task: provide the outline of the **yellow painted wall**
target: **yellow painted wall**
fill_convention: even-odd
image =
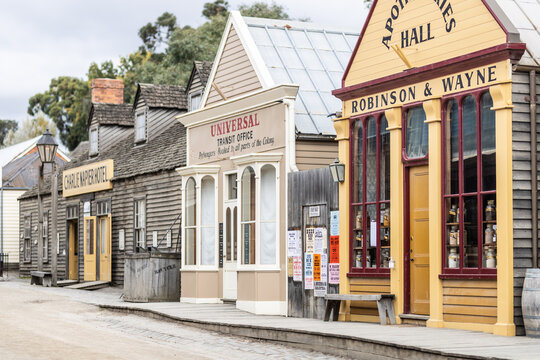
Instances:
[[[434,0],[421,0],[409,1],[401,8],[400,1],[379,0],[374,10],[345,82],[345,86],[355,85],[401,72],[409,68],[391,47],[392,44],[402,47],[401,33],[407,31],[410,36],[413,30],[423,26],[424,39],[427,38],[427,24],[430,24],[430,35],[433,39],[400,49],[414,67],[420,67],[460,56],[501,44],[506,43],[506,35],[502,29],[481,0],[452,0],[446,2],[445,7],[441,10]],[[391,39],[387,43],[390,49],[383,44],[383,37],[391,35]],[[396,19],[392,19],[392,15],[397,13],[391,9],[397,5],[399,13]],[[388,19],[391,19],[392,34],[386,28]],[[446,11],[448,4],[451,4],[451,11]],[[450,32],[446,31],[447,26],[452,28]],[[454,20],[456,25],[449,25]]]

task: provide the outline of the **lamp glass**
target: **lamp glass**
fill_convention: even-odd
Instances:
[[[38,152],[42,163],[50,163],[55,161],[55,157],[58,146],[52,134],[51,134],[48,129],[46,131],[38,141],[37,144]]]

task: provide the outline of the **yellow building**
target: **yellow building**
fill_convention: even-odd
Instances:
[[[503,335],[523,333],[520,303],[521,289],[525,268],[538,266],[537,208],[536,186],[531,186],[531,179],[537,179],[536,152],[536,113],[534,99],[540,61],[538,47],[540,36],[531,14],[540,14],[540,5],[520,1],[470,0],[428,0],[404,1],[375,0],[339,89],[333,94],[343,101],[343,116],[335,120],[340,160],[347,168],[345,181],[340,186],[340,293],[393,293],[397,322],[424,323],[428,326],[477,330]],[[340,320],[378,321],[376,306],[359,302],[344,302],[340,311]]]

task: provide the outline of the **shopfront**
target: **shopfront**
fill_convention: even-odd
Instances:
[[[520,61],[526,46],[520,39],[520,34],[495,1],[443,1],[422,0],[413,2],[375,1],[343,80],[342,87],[333,93],[343,101],[343,117],[334,121],[338,136],[340,161],[348,166],[346,180],[340,187],[340,293],[394,293],[397,321],[423,323],[431,327],[445,327],[484,331],[502,335],[515,335],[515,315],[520,312],[514,301],[515,248],[516,190],[515,176],[521,165],[513,157],[520,134],[515,131],[520,125],[513,103]],[[376,313],[370,304],[349,302],[341,308],[341,320],[376,321]]]

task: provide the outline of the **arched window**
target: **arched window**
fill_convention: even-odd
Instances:
[[[277,242],[276,217],[277,212],[276,205],[276,170],[274,166],[270,165],[264,165],[261,170],[261,190],[260,219],[260,263],[264,265],[276,264],[276,240]]]
[[[255,250],[256,232],[256,202],[255,173],[252,167],[247,167],[242,174],[241,183],[241,231],[242,253],[242,264],[255,264]]]
[[[185,196],[185,238],[185,265],[196,265],[196,194],[195,179],[191,177],[186,181]]]
[[[201,265],[214,265],[215,261],[215,202],[215,183],[213,177],[209,176],[205,176],[201,182],[201,259]]]

